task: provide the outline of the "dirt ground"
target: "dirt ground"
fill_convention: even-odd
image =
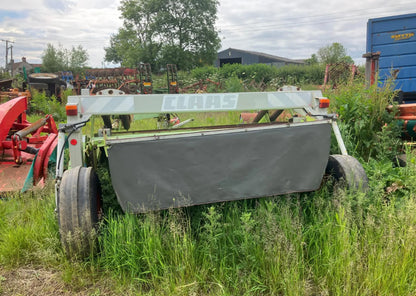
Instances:
[[[59,272],[51,270],[24,268],[20,268],[12,270],[4,270],[0,268],[0,295],[9,296],[18,296],[38,296],[43,295],[48,296],[77,295],[75,296],[98,295],[109,295],[98,288],[93,286],[88,287],[80,291],[74,291],[69,289],[61,279]]]

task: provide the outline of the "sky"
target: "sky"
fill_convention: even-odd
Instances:
[[[309,58],[321,48],[336,42],[341,43],[357,64],[363,64],[366,45],[366,25],[367,19],[416,12],[415,1],[403,0],[390,1],[384,0],[269,0],[219,0],[217,27],[220,33],[221,49],[232,48],[262,52],[291,59],[302,59]],[[89,55],[88,65],[92,67],[113,67],[111,63],[104,62],[104,47],[109,46],[110,35],[117,33],[123,22],[120,18],[120,0],[0,0],[0,63],[0,68],[5,66],[6,40],[14,42],[7,45],[12,46],[14,62],[18,62],[25,56],[28,63],[41,63],[41,57],[48,43],[70,49],[79,45],[86,49]]]

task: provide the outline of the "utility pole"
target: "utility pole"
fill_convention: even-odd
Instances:
[[[13,50],[13,45],[10,45],[9,47],[9,43],[14,43],[14,41],[7,40],[1,39],[1,41],[6,42],[6,56],[5,67],[7,71],[8,69],[7,70],[8,66],[8,52],[10,48],[11,56],[11,61],[13,61],[13,53],[12,48]],[[11,65],[11,73],[13,77],[13,65]]]
[[[14,72],[13,74],[14,66],[13,51],[13,47],[11,44],[10,48],[11,56],[10,62],[11,70],[11,75],[13,78]]]

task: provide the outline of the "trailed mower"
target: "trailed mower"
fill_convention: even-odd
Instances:
[[[70,96],[66,105],[67,123],[59,126],[56,175],[56,196],[61,238],[65,249],[81,252],[89,250],[91,240],[88,234],[93,232],[101,211],[100,185],[96,173],[98,159],[107,158],[112,185],[122,210],[132,213],[141,213],[171,208],[263,197],[299,192],[309,192],[319,189],[325,174],[331,174],[337,179],[343,179],[346,185],[355,189],[366,189],[368,181],[364,169],[358,161],[347,154],[334,114],[328,114],[329,100],[323,97],[320,91],[287,91],[243,93],[162,94],[136,95],[100,95],[92,96],[86,91],[79,96]],[[106,128],[95,133],[93,129],[83,128],[88,121],[100,120],[102,115],[137,114],[146,115],[166,113],[226,112],[259,111],[264,115],[271,111],[297,115],[284,122],[279,121],[231,125],[176,128],[159,130],[118,132]],[[330,156],[331,129],[336,137],[341,154]],[[69,169],[64,170],[64,153],[66,142],[69,146]]]

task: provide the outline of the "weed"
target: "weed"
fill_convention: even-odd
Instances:
[[[345,142],[347,149],[351,154],[363,159],[367,160],[371,157],[378,159],[393,159],[397,154],[400,147],[400,127],[394,119],[394,112],[388,112],[387,107],[393,103],[394,93],[388,84],[382,89],[373,86],[366,88],[364,84],[358,82],[356,83],[349,83],[327,93],[327,95],[331,100],[331,107],[339,116],[340,122],[339,126]]]
[[[225,88],[226,92],[242,92],[244,91],[244,87],[242,81],[238,78],[234,76],[235,77],[231,77],[228,79],[227,80],[225,84]]]
[[[63,107],[66,103],[66,99],[69,92],[66,92],[61,101],[56,98],[55,96],[49,97],[43,92],[36,92],[35,89],[32,93],[32,98],[30,101],[30,112],[33,113],[47,114],[51,114],[56,122],[61,122],[66,119],[66,115],[64,107]]]

